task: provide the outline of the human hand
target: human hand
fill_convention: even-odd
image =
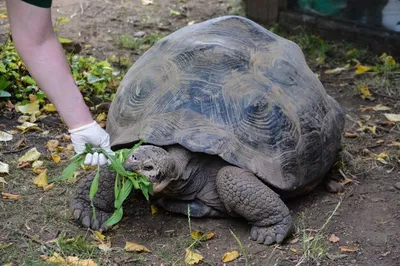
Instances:
[[[68,131],[71,135],[71,139],[74,149],[77,154],[82,154],[85,150],[85,144],[88,143],[92,145],[94,151],[96,148],[100,148],[113,155],[114,153],[110,147],[110,138],[108,133],[103,129],[99,126],[97,122],[94,121],[90,124],[74,129]],[[102,153],[94,152],[93,154],[89,153],[85,156],[84,164],[89,165],[103,165],[107,163],[110,163],[106,156]]]

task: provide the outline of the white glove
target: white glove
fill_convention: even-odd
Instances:
[[[97,148],[102,148],[107,152],[113,155],[114,153],[110,147],[110,139],[109,135],[105,130],[100,127],[96,121],[91,122],[93,123],[74,129],[68,131],[71,135],[71,139],[74,149],[77,154],[82,154],[85,150],[85,144],[88,143],[92,145],[94,150]],[[92,154],[88,153],[85,158],[84,164],[89,165],[103,165],[107,163],[110,164],[109,160],[107,158],[104,154],[95,152]]]

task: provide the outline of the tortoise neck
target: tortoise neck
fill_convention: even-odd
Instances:
[[[175,145],[168,147],[167,150],[171,156],[175,161],[175,165],[176,173],[177,177],[175,178],[179,180],[182,177],[185,170],[192,156],[192,153],[188,150],[179,145]]]

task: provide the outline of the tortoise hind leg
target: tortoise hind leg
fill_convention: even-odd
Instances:
[[[104,224],[112,214],[114,210],[114,185],[116,174],[105,166],[100,169],[99,183],[98,190],[93,199],[93,204],[95,208],[95,217],[93,217],[93,208],[92,208],[89,196],[90,187],[97,170],[92,172],[88,175],[80,179],[74,196],[71,202],[71,206],[73,214],[73,218],[84,226],[96,230],[100,229],[105,230],[108,228]]]
[[[228,212],[240,215],[250,222],[252,225],[250,236],[252,240],[269,245],[275,243],[282,243],[285,238],[291,233],[293,228],[291,216],[287,207],[276,193],[258,179],[255,175],[250,172],[240,168],[231,166],[226,166],[219,171],[217,178],[217,190]]]

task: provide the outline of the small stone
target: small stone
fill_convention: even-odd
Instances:
[[[395,192],[396,190],[397,189],[393,186],[389,186],[391,187],[388,187],[388,191]]]
[[[141,37],[145,36],[146,33],[142,31],[139,31],[135,33],[134,36],[135,37]]]
[[[398,183],[395,183],[394,187],[399,190],[400,190],[400,182],[396,182]]]

